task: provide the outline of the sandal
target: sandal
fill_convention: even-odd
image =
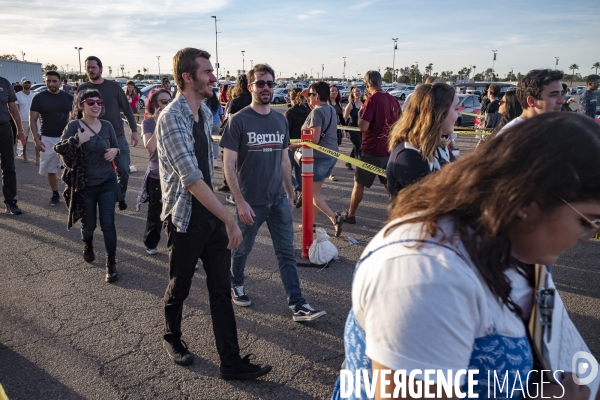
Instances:
[[[334,224],[335,232],[335,236],[336,238],[340,236],[342,232],[342,227],[344,220],[342,216],[339,212],[336,212],[335,215],[335,220]]]

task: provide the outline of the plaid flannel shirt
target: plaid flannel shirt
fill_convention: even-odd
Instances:
[[[160,177],[162,193],[162,210],[161,219],[165,220],[170,215],[173,223],[179,232],[185,233],[188,227],[192,210],[192,193],[186,188],[200,179],[205,179],[199,168],[195,154],[193,132],[194,117],[191,109],[185,97],[180,94],[162,111],[158,120],[156,130]],[[204,130],[208,140],[208,158],[211,183],[213,180],[213,149],[211,136],[213,120],[212,113],[203,101],[200,110],[203,114]]]

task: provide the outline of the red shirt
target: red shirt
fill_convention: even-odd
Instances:
[[[377,92],[366,99],[363,108],[362,119],[370,122],[369,129],[362,134],[362,144],[361,151],[371,156],[378,157],[386,157],[390,155],[388,148],[388,139],[390,128],[398,119],[401,114],[401,109],[398,101],[391,95],[387,93]]]
[[[137,93],[134,93],[134,95],[132,98],[130,95],[126,94],[130,107],[133,110],[137,108],[139,100],[139,97]]]

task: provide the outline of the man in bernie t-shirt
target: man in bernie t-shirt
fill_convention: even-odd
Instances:
[[[281,114],[270,109],[270,103],[272,99],[275,73],[268,64],[257,64],[247,74],[252,96],[252,103],[231,117],[224,132],[220,145],[224,150],[224,167],[226,178],[235,201],[237,210],[238,224],[243,236],[243,242],[232,251],[231,281],[233,302],[239,306],[250,306],[251,302],[244,289],[244,271],[248,255],[251,251],[260,226],[266,221],[270,232],[289,306],[293,311],[293,321],[310,321],[325,315],[325,311],[314,310],[302,296],[294,252],[292,211],[294,198],[291,182],[291,168],[289,156],[281,153],[286,152],[289,142],[289,133],[287,119]]]
[[[47,90],[38,94],[33,98],[30,109],[30,130],[36,147],[40,152],[40,162],[39,175],[46,175],[51,189],[53,193],[49,205],[52,207],[56,206],[59,202],[60,197],[58,191],[58,179],[57,175],[60,163],[58,155],[54,151],[54,146],[58,143],[69,120],[69,114],[72,108],[73,96],[59,89],[61,83],[59,73],[55,71],[48,71],[46,74],[46,82]],[[37,120],[41,115],[41,140],[38,134]]]

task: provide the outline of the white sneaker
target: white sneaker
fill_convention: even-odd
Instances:
[[[234,286],[231,288],[232,296],[232,300],[236,305],[244,307],[250,306],[252,303],[251,301],[245,292],[244,287],[245,286]]]
[[[234,205],[236,204],[234,199],[232,195],[227,195],[225,199],[227,203]]]
[[[156,248],[146,248],[146,250],[147,254],[151,255],[155,255],[158,254],[158,249]]]

